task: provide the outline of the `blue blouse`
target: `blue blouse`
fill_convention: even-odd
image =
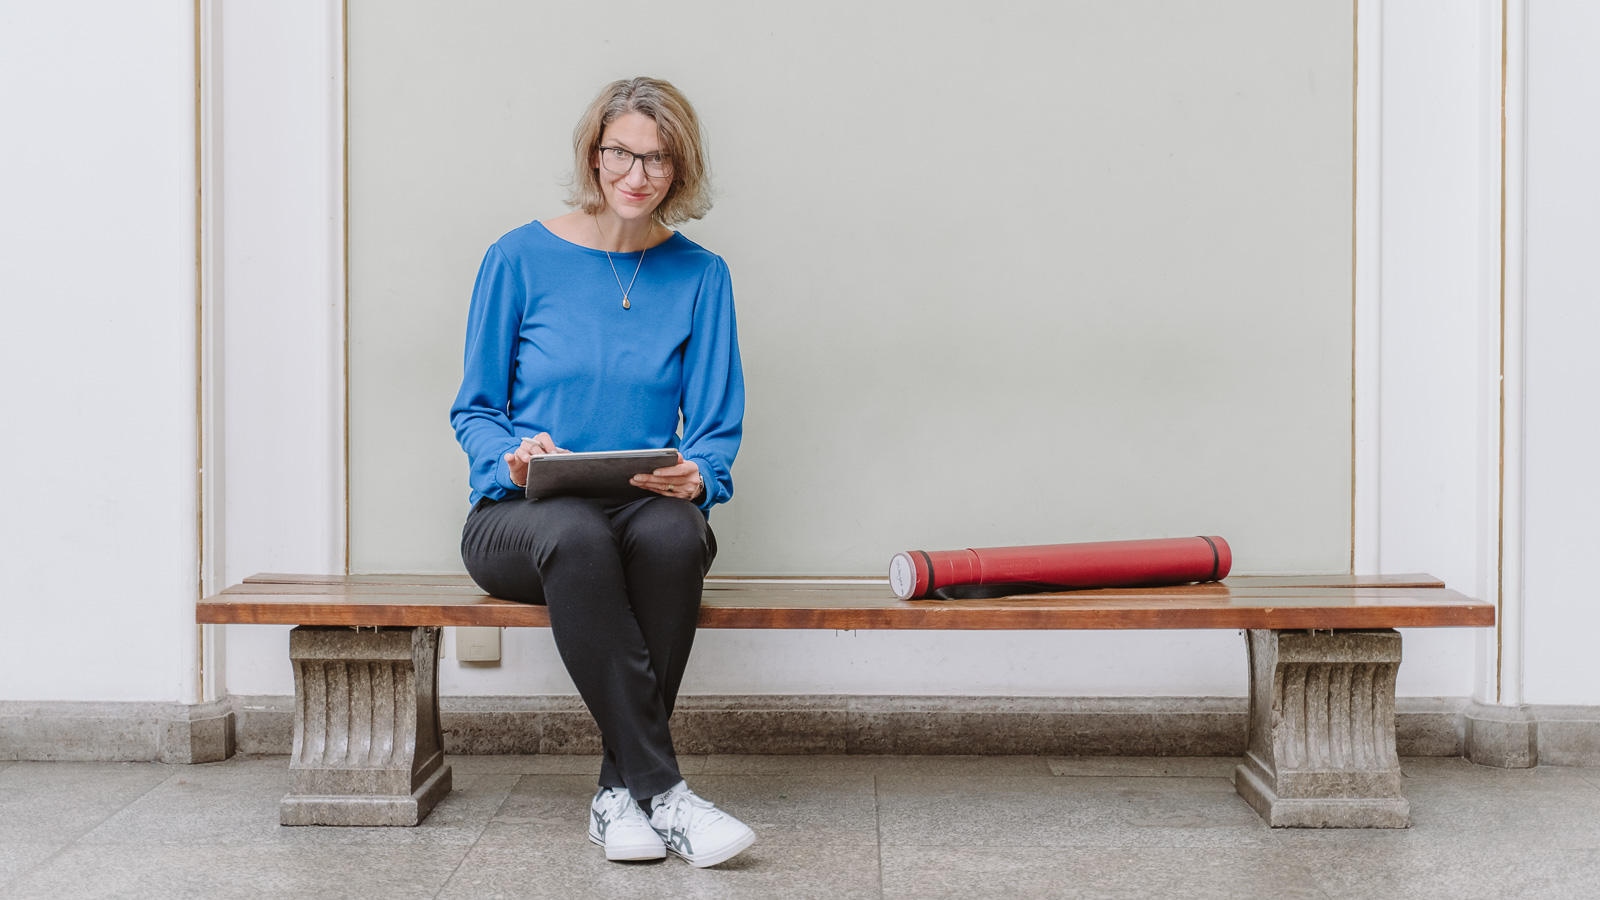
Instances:
[[[519,495],[503,456],[519,446],[521,437],[548,432],[558,446],[575,451],[675,448],[699,466],[705,489],[697,504],[705,511],[732,496],[731,467],[741,442],[744,390],[729,270],[722,259],[679,234],[644,252],[611,254],[559,239],[538,221],[511,231],[489,248],[478,274],[468,314],[463,382],[451,412],[451,424],[470,461],[471,502]],[[625,310],[618,276],[625,286],[639,267]]]

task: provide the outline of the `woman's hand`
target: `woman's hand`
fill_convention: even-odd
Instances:
[[[508,464],[512,483],[518,487],[526,487],[528,466],[531,458],[536,456],[571,452],[557,447],[548,433],[543,432],[533,437],[523,437],[521,446],[515,451],[505,454],[504,459]]]
[[[631,484],[666,496],[693,501],[701,495],[704,489],[702,477],[697,464],[685,461],[680,452],[677,457],[678,461],[676,465],[655,470],[650,473],[633,476]]]

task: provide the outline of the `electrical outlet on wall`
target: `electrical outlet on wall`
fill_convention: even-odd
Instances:
[[[458,662],[483,663],[498,663],[501,659],[501,627],[454,627],[455,655]]]

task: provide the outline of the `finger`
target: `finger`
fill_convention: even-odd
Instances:
[[[553,440],[547,432],[541,432],[533,438],[533,442],[540,448],[541,452],[548,454],[557,451]]]
[[[648,489],[667,497],[682,499],[692,499],[698,496],[700,488],[696,484],[674,483],[660,486],[647,486]]]

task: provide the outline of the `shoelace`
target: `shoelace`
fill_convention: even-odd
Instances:
[[[692,827],[698,825],[704,826],[714,823],[725,817],[724,813],[710,802],[697,795],[687,788],[671,796],[664,802],[668,812],[664,819],[664,828],[669,833],[676,830],[681,819],[683,823],[682,830],[686,832]],[[700,810],[700,815],[696,816],[696,810]]]
[[[627,817],[630,806],[643,818],[644,812],[633,799],[629,791],[612,789],[602,803],[613,821],[619,821]]]

